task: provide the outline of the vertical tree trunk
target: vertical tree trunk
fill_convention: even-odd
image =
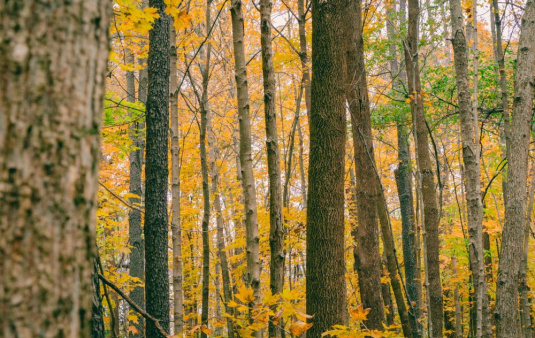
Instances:
[[[535,2],[528,0],[525,6],[519,42],[515,80],[515,94],[507,148],[508,167],[505,206],[505,222],[503,231],[497,282],[495,315],[496,325],[496,332],[498,337],[519,337],[518,326],[518,276],[522,255],[522,247],[526,215],[528,158],[533,102],[533,76],[535,68],[535,54],[533,50],[535,46]]]
[[[129,135],[132,142],[132,149],[129,155],[129,192],[137,196],[129,198],[129,204],[138,206],[141,204],[142,188],[142,180],[141,176],[142,172],[144,139],[140,136],[140,130],[143,128],[144,122],[137,119],[131,123],[129,130]],[[133,208],[129,210],[128,218],[129,226],[129,243],[131,247],[129,267],[130,269],[130,276],[144,280],[144,245],[142,237],[142,229],[141,224],[142,216],[139,208]],[[135,94],[135,75],[133,71],[126,72],[127,97],[127,101],[132,103],[136,101]],[[135,287],[130,293],[130,298],[144,310],[144,287]],[[143,337],[144,333],[144,318],[138,314],[138,319],[137,323],[130,323],[134,326],[137,333],[130,332],[129,337]],[[134,54],[129,51],[127,62],[133,64],[135,61]]]
[[[232,299],[232,287],[230,277],[229,265],[225,248],[224,225],[224,221],[222,211],[222,207],[221,198],[219,190],[219,171],[217,166],[218,152],[213,131],[210,131],[209,142],[211,145],[211,157],[210,155],[211,167],[212,191],[214,198],[213,204],[216,216],[217,235],[217,245],[218,255],[221,267],[221,271],[223,286],[223,292],[225,311],[232,316],[234,311],[234,307],[229,307],[228,304]],[[227,317],[227,333],[228,337],[233,338],[234,336],[234,328],[232,319]]]
[[[202,238],[203,253],[202,278],[202,293],[201,316],[201,325],[208,328],[209,302],[210,262],[209,226],[210,216],[210,202],[209,179],[208,157],[206,143],[207,145],[207,131],[209,127],[210,113],[208,95],[208,88],[210,76],[211,43],[204,47],[204,63],[201,67],[202,79],[202,89],[200,107],[201,118],[200,129],[200,152],[203,199]],[[211,0],[207,0],[205,25],[207,32],[211,24],[211,17],[210,8]],[[201,338],[207,338],[206,330],[201,330]]]
[[[272,38],[271,31],[271,20],[272,4],[271,0],[260,0],[261,30],[261,44],[262,66],[264,93],[264,101],[266,132],[266,141],[269,182],[269,203],[270,225],[270,288],[273,295],[281,293],[284,285],[284,235],[282,213],[281,176],[276,113],[275,108],[275,97],[276,87],[273,60]],[[271,320],[269,323],[269,337],[281,337],[281,332],[280,326],[275,326]]]
[[[413,119],[419,176],[421,180],[421,184],[424,220],[424,242],[426,254],[427,274],[429,285],[429,316],[432,329],[429,337],[441,337],[443,322],[443,303],[439,256],[439,236],[438,229],[440,217],[437,199],[434,175],[428,141],[428,133],[425,118],[420,78],[419,59],[418,54],[419,30],[418,26],[419,8],[418,0],[409,0],[407,39],[404,44],[404,48],[409,92],[411,99],[411,108]]]
[[[310,74],[309,70],[307,49],[306,32],[306,15],[305,0],[298,0],[298,25],[300,48],[300,53],[299,55],[301,63],[302,71],[302,81],[304,89],[305,97],[305,103],[308,117],[310,123],[311,95],[311,89]]]
[[[371,308],[365,323],[369,329],[382,330],[385,318],[381,289],[381,257],[379,249],[379,237],[377,211],[378,184],[374,167],[374,155],[371,125],[371,118],[364,61],[360,1],[352,1],[345,11],[344,31],[346,50],[346,61],[347,65],[346,80],[347,91],[346,96],[350,111],[355,161],[356,195],[356,204],[358,224],[355,237],[358,255],[357,271],[361,298],[364,308]]]
[[[306,313],[314,314],[313,325],[307,333],[307,338],[316,338],[336,324],[345,324],[347,316],[347,310],[345,270],[344,219],[344,170],[346,137],[344,65],[345,54],[344,37],[340,32],[342,20],[347,9],[346,1],[340,0],[325,1],[312,0],[312,71],[314,75],[311,85],[310,136],[310,152],[309,159],[306,258]],[[378,304],[382,309],[382,301]]]
[[[476,303],[476,337],[492,337],[490,318],[489,299],[485,271],[482,228],[483,214],[483,207],[481,199],[480,163],[477,114],[477,101],[474,100],[476,106],[471,107],[470,88],[468,78],[468,60],[467,45],[464,28],[461,4],[460,0],[450,0],[452,31],[452,42],[453,46],[460,119],[462,147],[463,160],[465,172],[464,179],[466,187],[467,212],[468,216],[469,251]],[[474,44],[477,39],[474,32]],[[477,80],[473,80],[475,88]]]
[[[146,157],[145,176],[146,180],[144,233],[145,237],[146,282],[145,284],[147,312],[159,320],[164,330],[169,331],[169,288],[168,265],[168,218],[167,209],[168,165],[169,100],[170,52],[169,18],[165,12],[165,4],[163,0],[150,0],[148,5],[158,9],[159,18],[155,19],[152,29],[149,34],[148,77],[148,85],[146,111]],[[161,337],[160,333],[152,321],[146,321],[146,337]]]
[[[244,23],[241,0],[231,0],[231,12],[235,67],[235,74],[237,90],[240,143],[240,158],[241,172],[243,179],[242,183],[244,194],[244,203],[246,234],[247,285],[253,288],[256,303],[260,296],[260,273],[259,250],[259,241],[255,187],[255,181],[253,173],[252,161],[251,128],[250,113],[244,44]]]
[[[105,329],[103,317],[104,317],[104,308],[103,310],[99,279],[98,274],[97,261],[95,258],[94,263],[94,268],[92,276],[93,294],[93,298],[91,318],[91,338],[105,338]]]
[[[171,189],[171,222],[173,257],[173,270],[172,274],[173,294],[173,313],[174,335],[182,335],[184,325],[183,316],[183,309],[184,305],[182,247],[181,224],[180,210],[181,208],[180,199],[181,195],[180,188],[180,149],[178,102],[178,82],[176,33],[172,16],[169,23],[170,31],[170,93],[171,119],[169,132],[171,148],[171,178],[172,182]]]
[[[108,25],[112,6],[108,1],[68,2],[55,0],[46,2],[34,1],[15,2],[3,1],[0,7],[0,88],[0,203],[0,309],[0,335],[7,337],[86,337],[91,335],[91,315],[94,293],[91,282],[94,277],[95,233],[100,145],[99,138],[108,49]]]

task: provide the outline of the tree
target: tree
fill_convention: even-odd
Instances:
[[[505,207],[505,221],[501,248],[497,283],[495,316],[497,337],[519,337],[518,312],[518,279],[522,257],[524,228],[526,219],[528,159],[533,103],[533,89],[532,84],[535,67],[535,16],[535,2],[528,0],[525,6],[525,11],[522,17],[522,24],[520,38],[518,44],[518,52],[514,86],[515,88],[509,134],[507,141],[507,158],[508,162]]]
[[[99,136],[108,48],[108,27],[111,5],[108,1],[77,2],[51,1],[45,3],[37,1],[11,2],[1,1],[0,6],[0,26],[2,33],[0,40],[0,100],[2,104],[0,119],[0,226],[3,235],[0,244],[0,267],[2,271],[0,294],[0,325],[3,335],[16,337],[47,336],[89,336],[92,332],[90,323],[94,292],[91,287],[94,276],[95,236],[100,140]]]
[[[266,140],[269,182],[269,201],[270,223],[270,289],[273,295],[281,293],[284,285],[284,234],[282,212],[281,176],[275,101],[276,86],[275,79],[275,73],[273,65],[273,54],[271,30],[271,20],[272,4],[271,0],[260,0],[261,28],[261,43],[262,67],[264,90],[264,105],[266,129]],[[281,337],[281,330],[270,320],[269,331],[270,336],[275,337]]]
[[[246,237],[247,285],[253,289],[255,300],[258,301],[260,296],[260,273],[259,250],[259,242],[257,212],[255,184],[255,179],[253,174],[251,136],[251,125],[249,100],[245,54],[244,45],[244,21],[241,0],[231,0],[231,7],[230,7],[232,26],[235,68],[235,73],[238,107],[239,131],[239,160],[241,167],[242,183],[244,202]]]
[[[480,154],[478,143],[478,130],[477,109],[474,115],[471,106],[470,88],[468,80],[468,64],[467,45],[464,30],[462,11],[460,0],[450,0],[450,4],[452,28],[452,42],[454,53],[461,130],[461,136],[463,147],[464,177],[466,189],[466,195],[467,205],[470,260],[476,298],[476,310],[477,314],[476,329],[476,337],[488,337],[492,336],[492,330],[490,320],[489,298],[487,290],[484,261],[482,225],[483,215],[483,207],[481,199]]]
[[[343,0],[324,1],[312,0],[312,68],[310,126],[310,146],[308,182],[306,244],[306,307],[307,313],[315,316],[312,320],[314,324],[307,333],[307,337],[316,338],[336,324],[345,324],[347,316],[347,310],[345,270],[344,219],[344,174],[346,131],[345,106],[345,55],[344,36],[340,34],[341,24],[347,9],[347,1]]]
[[[443,301],[439,259],[440,242],[438,229],[440,220],[440,216],[435,185],[435,178],[429,148],[429,140],[423,102],[418,51],[419,37],[419,0],[408,0],[408,24],[407,37],[404,43],[404,50],[410,103],[412,115],[417,158],[417,169],[418,185],[422,195],[424,220],[424,244],[426,251],[426,278],[428,285],[428,297],[430,336],[435,337],[442,337],[443,315]]]
[[[169,18],[165,11],[165,2],[161,0],[150,0],[148,5],[158,9],[159,18],[155,19],[152,29],[149,34],[148,79],[148,85],[146,111],[146,157],[145,176],[146,180],[145,205],[145,221],[144,225],[145,243],[146,281],[145,285],[146,297],[146,311],[159,321],[164,330],[169,331],[169,288],[168,265],[168,216],[167,212],[168,176],[168,143],[169,121],[169,85],[170,67]],[[155,337],[161,337],[160,332],[150,320],[146,325],[146,336],[150,338]]]

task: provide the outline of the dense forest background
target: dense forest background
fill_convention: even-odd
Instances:
[[[410,0],[206,0],[94,0],[73,4],[61,1],[44,4],[0,2],[0,190],[0,271],[7,271],[0,281],[0,337],[70,336],[117,337],[310,337],[533,337],[533,296],[535,263],[532,218],[535,199],[535,165],[531,143],[535,65],[535,5],[534,1]]]

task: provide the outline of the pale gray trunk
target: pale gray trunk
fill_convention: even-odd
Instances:
[[[92,334],[90,322],[93,302],[92,277],[94,278],[95,234],[100,146],[100,127],[108,50],[108,25],[111,13],[111,3],[107,1],[83,1],[71,2],[54,0],[46,1],[3,1],[0,6],[0,151],[0,269],[0,337],[88,337]]]
[[[505,222],[503,231],[498,273],[495,316],[496,322],[496,332],[498,337],[519,337],[518,326],[518,275],[522,258],[524,229],[526,216],[528,159],[533,103],[533,76],[535,68],[535,18],[535,4],[533,0],[526,1],[518,47],[517,64],[515,79],[515,89],[513,109],[510,122],[511,128],[507,142],[507,154],[508,164],[505,206]]]
[[[184,305],[182,247],[181,224],[180,211],[181,207],[180,200],[180,145],[178,103],[178,82],[177,57],[176,34],[173,19],[170,19],[170,45],[171,49],[170,64],[170,99],[171,113],[170,130],[169,134],[171,141],[171,222],[173,257],[173,270],[172,274],[173,296],[173,303],[174,335],[182,335],[184,324],[183,317]]]
[[[247,284],[253,289],[255,298],[260,299],[260,272],[259,249],[259,241],[255,187],[255,181],[253,173],[252,158],[251,133],[251,126],[249,101],[244,44],[244,20],[242,10],[242,4],[241,0],[231,0],[230,12],[231,12],[236,82],[237,88],[238,110],[240,142],[240,153],[241,174],[243,179],[242,183],[244,194],[244,204],[246,235]]]

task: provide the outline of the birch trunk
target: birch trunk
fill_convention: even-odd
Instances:
[[[94,278],[95,234],[100,146],[100,126],[108,51],[108,25],[111,13],[111,3],[107,1],[86,1],[70,2],[53,0],[45,2],[37,1],[3,1],[0,7],[0,129],[0,229],[0,337],[87,337],[91,335],[91,316],[94,294],[92,278]]]

